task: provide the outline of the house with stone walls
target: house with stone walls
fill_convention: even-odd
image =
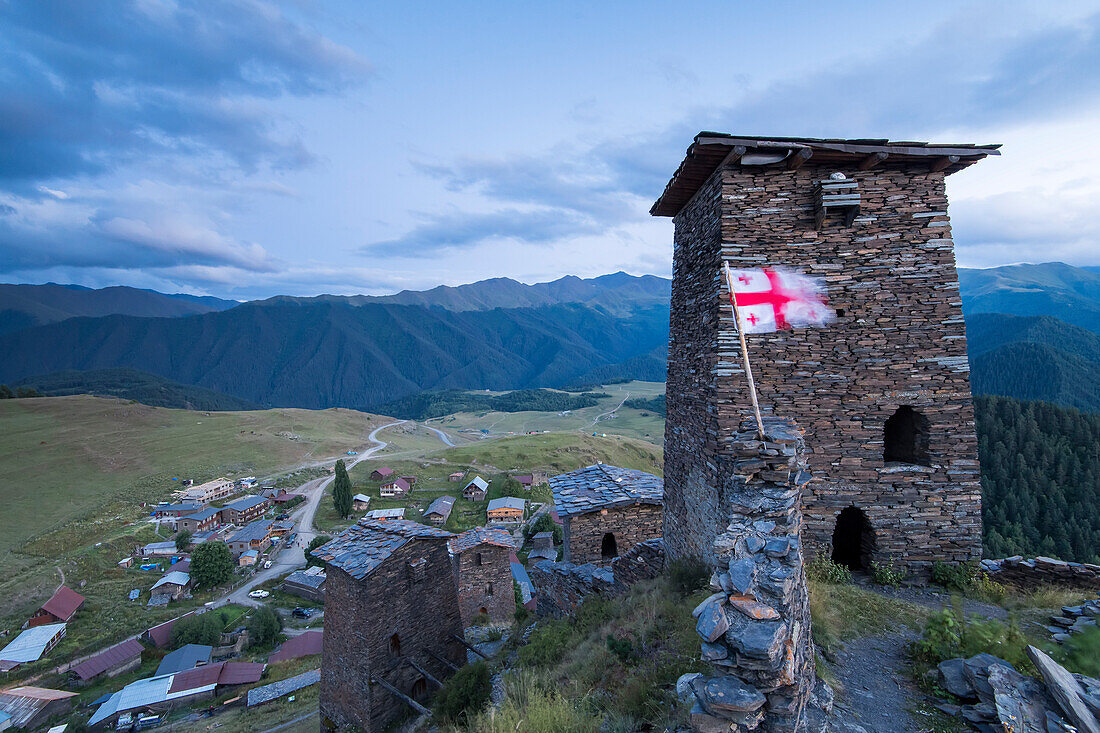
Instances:
[[[564,533],[563,563],[608,565],[616,558],[627,553],[635,544],[662,536],[663,482],[660,477],[640,471],[601,464],[595,465],[549,478],[558,514],[562,518]]]
[[[321,730],[353,729],[370,732],[385,730],[428,697],[429,687],[447,678],[465,662],[466,652],[462,642],[463,627],[456,598],[457,590],[448,544],[455,534],[399,518],[382,521],[363,519],[312,553],[326,563],[325,616],[320,689]]]
[[[948,145],[880,140],[765,138],[700,132],[650,214],[673,217],[675,227],[665,434],[664,537],[668,558],[708,558],[713,540],[727,525],[720,507],[737,482],[738,460],[730,442],[750,404],[730,298],[719,274],[724,261],[733,268],[786,267],[823,280],[837,319],[826,328],[750,335],[748,346],[764,413],[798,421],[814,449],[807,461],[816,480],[805,488],[803,536],[810,556],[821,552],[854,569],[867,568],[872,561],[892,561],[921,574],[937,559],[958,563],[981,557],[981,490],[965,335],[944,179],[996,152],[997,145]]]
[[[516,547],[512,537],[506,530],[478,527],[462,533],[449,540],[448,548],[452,558],[458,593],[458,604],[464,628],[472,625],[479,616],[486,616],[492,625],[511,625],[516,610],[511,561],[511,555]]]

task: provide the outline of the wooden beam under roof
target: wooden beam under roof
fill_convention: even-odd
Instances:
[[[944,170],[955,163],[959,162],[961,156],[955,155],[948,155],[936,159],[932,164],[931,169],[932,172],[939,172]]]
[[[786,166],[788,170],[796,170],[812,157],[813,153],[812,148],[804,147],[793,151],[787,160]]]
[[[879,152],[872,153],[864,157],[857,166],[859,170],[864,171],[869,170],[886,160],[890,154],[879,150]]]

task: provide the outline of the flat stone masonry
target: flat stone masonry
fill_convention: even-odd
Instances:
[[[572,615],[580,603],[590,595],[597,594],[609,597],[625,592],[632,585],[640,581],[657,577],[664,567],[663,542],[658,538],[638,543],[626,554],[617,558],[605,568],[590,564],[576,565],[572,563],[544,561],[535,565],[528,570],[536,592],[536,611],[539,615],[559,617]]]
[[[695,676],[688,681],[694,699],[691,720],[694,731],[751,731],[815,733],[824,730],[832,696],[827,686],[816,678],[808,599],[801,543],[802,516],[800,494],[811,478],[806,468],[802,435],[792,424],[772,420],[767,423],[765,439],[761,440],[755,426],[747,424],[729,442],[733,470],[722,490],[725,529],[714,536],[710,560],[715,569],[711,579],[712,594],[694,610],[697,631],[702,640],[702,659],[713,664],[717,674]]]
[[[455,555],[458,601],[463,627],[469,627],[484,612],[492,625],[510,625],[514,620],[515,600],[509,548],[486,544],[481,544]]]
[[[943,172],[891,157],[869,171],[851,163],[816,164],[816,155],[796,169],[726,163],[717,168],[676,216],[667,390],[664,537],[669,558],[707,557],[717,535],[724,531],[725,488],[737,469],[732,435],[751,406],[729,295],[719,275],[724,260],[734,268],[784,266],[824,280],[837,320],[825,327],[748,336],[749,350],[764,412],[798,419],[814,448],[807,458],[817,479],[804,495],[806,551],[831,553],[839,512],[853,506],[868,520],[870,532],[856,540],[865,549],[860,564],[891,560],[920,576],[936,561],[963,562],[981,557],[981,500],[977,449],[963,322]],[[927,465],[884,460],[886,421],[906,405],[926,420]],[[861,210],[849,227],[831,216],[819,230],[814,220],[816,185],[838,171],[859,186]]]
[[[1049,585],[1100,590],[1100,564],[1069,562],[1041,556],[1031,559],[1024,559],[1021,555],[1007,558],[982,560],[980,568],[992,579],[1025,590],[1030,590]]]
[[[565,529],[564,542],[566,550],[564,560],[579,564],[590,563],[598,565],[609,565],[614,558],[627,554],[637,543],[661,537],[663,507],[647,504],[636,504],[625,506],[608,508],[587,513],[564,517]],[[604,538],[609,533],[613,535],[617,553],[609,557],[603,556]]]

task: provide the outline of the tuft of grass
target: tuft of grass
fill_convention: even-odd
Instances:
[[[819,554],[806,564],[805,568],[808,579],[822,583],[843,584],[852,583],[852,573],[848,568],[834,562],[827,556]]]
[[[839,642],[856,637],[887,632],[902,626],[918,626],[928,614],[927,609],[911,603],[891,598],[851,585],[837,585],[811,579],[808,583],[810,598],[810,608],[815,642],[829,655]]]
[[[507,676],[505,681],[506,699],[499,709],[473,716],[466,729],[483,733],[514,733],[521,730],[527,733],[598,733],[601,729],[600,718],[589,709],[587,696],[572,697],[562,693],[558,684],[546,676],[525,671]]]

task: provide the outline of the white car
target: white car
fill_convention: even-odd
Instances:
[[[268,597],[271,593],[267,590],[257,589],[248,593],[249,597],[254,598],[260,599]]]

